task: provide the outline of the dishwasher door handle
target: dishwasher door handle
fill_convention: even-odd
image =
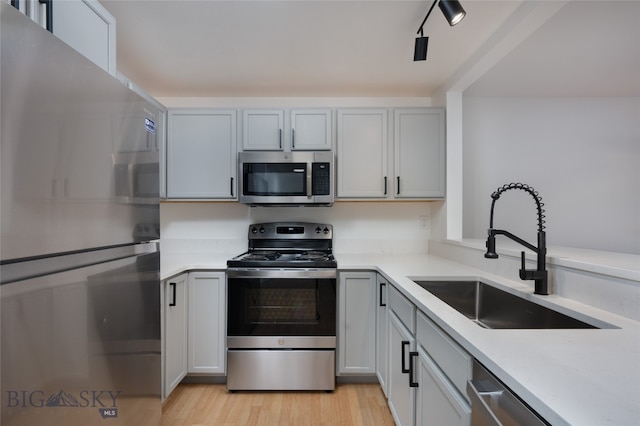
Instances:
[[[501,394],[503,391],[480,392],[477,388],[473,380],[469,380],[467,383],[467,393],[471,399],[472,413],[472,417],[471,426],[477,426],[481,425],[488,426],[502,426],[502,424],[493,412],[491,408],[485,399],[485,398],[490,399],[492,395]]]
[[[526,426],[543,426],[549,424],[540,418],[527,406],[499,382],[482,378],[480,379],[476,378],[467,382],[467,393],[470,397],[472,410],[471,421],[471,426],[499,426],[515,424]]]

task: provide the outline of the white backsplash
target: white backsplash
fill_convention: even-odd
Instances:
[[[337,202],[331,207],[250,207],[237,203],[171,202],[161,204],[161,230],[162,250],[171,252],[230,253],[240,253],[247,249],[247,230],[251,223],[283,221],[315,222],[332,224],[334,229],[334,253],[428,253],[428,241],[431,236],[431,202]]]

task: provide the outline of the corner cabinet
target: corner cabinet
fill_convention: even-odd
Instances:
[[[226,314],[226,281],[224,272],[191,272],[188,279],[188,296],[189,300],[188,319],[188,373],[203,374],[225,374]]]
[[[380,109],[342,109],[337,112],[337,144],[338,180],[337,197],[344,199],[425,199],[442,198],[445,194],[445,110],[441,108],[403,108],[394,110]]]
[[[187,290],[188,274],[182,274],[164,282],[163,320],[164,326],[163,341],[164,381],[163,396],[167,397],[187,374]]]
[[[376,272],[340,272],[338,286],[338,321],[337,332],[338,336],[337,353],[337,375],[373,375],[376,371],[376,337],[375,333],[376,319]]]
[[[183,109],[179,110],[169,110],[166,160],[167,164],[167,199],[209,199],[232,200],[237,199],[236,187],[237,183],[237,144],[236,140],[237,124],[235,110]]]

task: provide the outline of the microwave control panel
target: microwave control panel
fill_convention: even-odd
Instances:
[[[312,163],[312,195],[330,195],[330,185],[331,187],[330,179],[330,163]]]

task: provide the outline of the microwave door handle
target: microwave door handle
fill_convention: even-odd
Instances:
[[[312,197],[312,164],[308,162],[307,167],[306,173],[307,185],[307,198],[311,199]]]

